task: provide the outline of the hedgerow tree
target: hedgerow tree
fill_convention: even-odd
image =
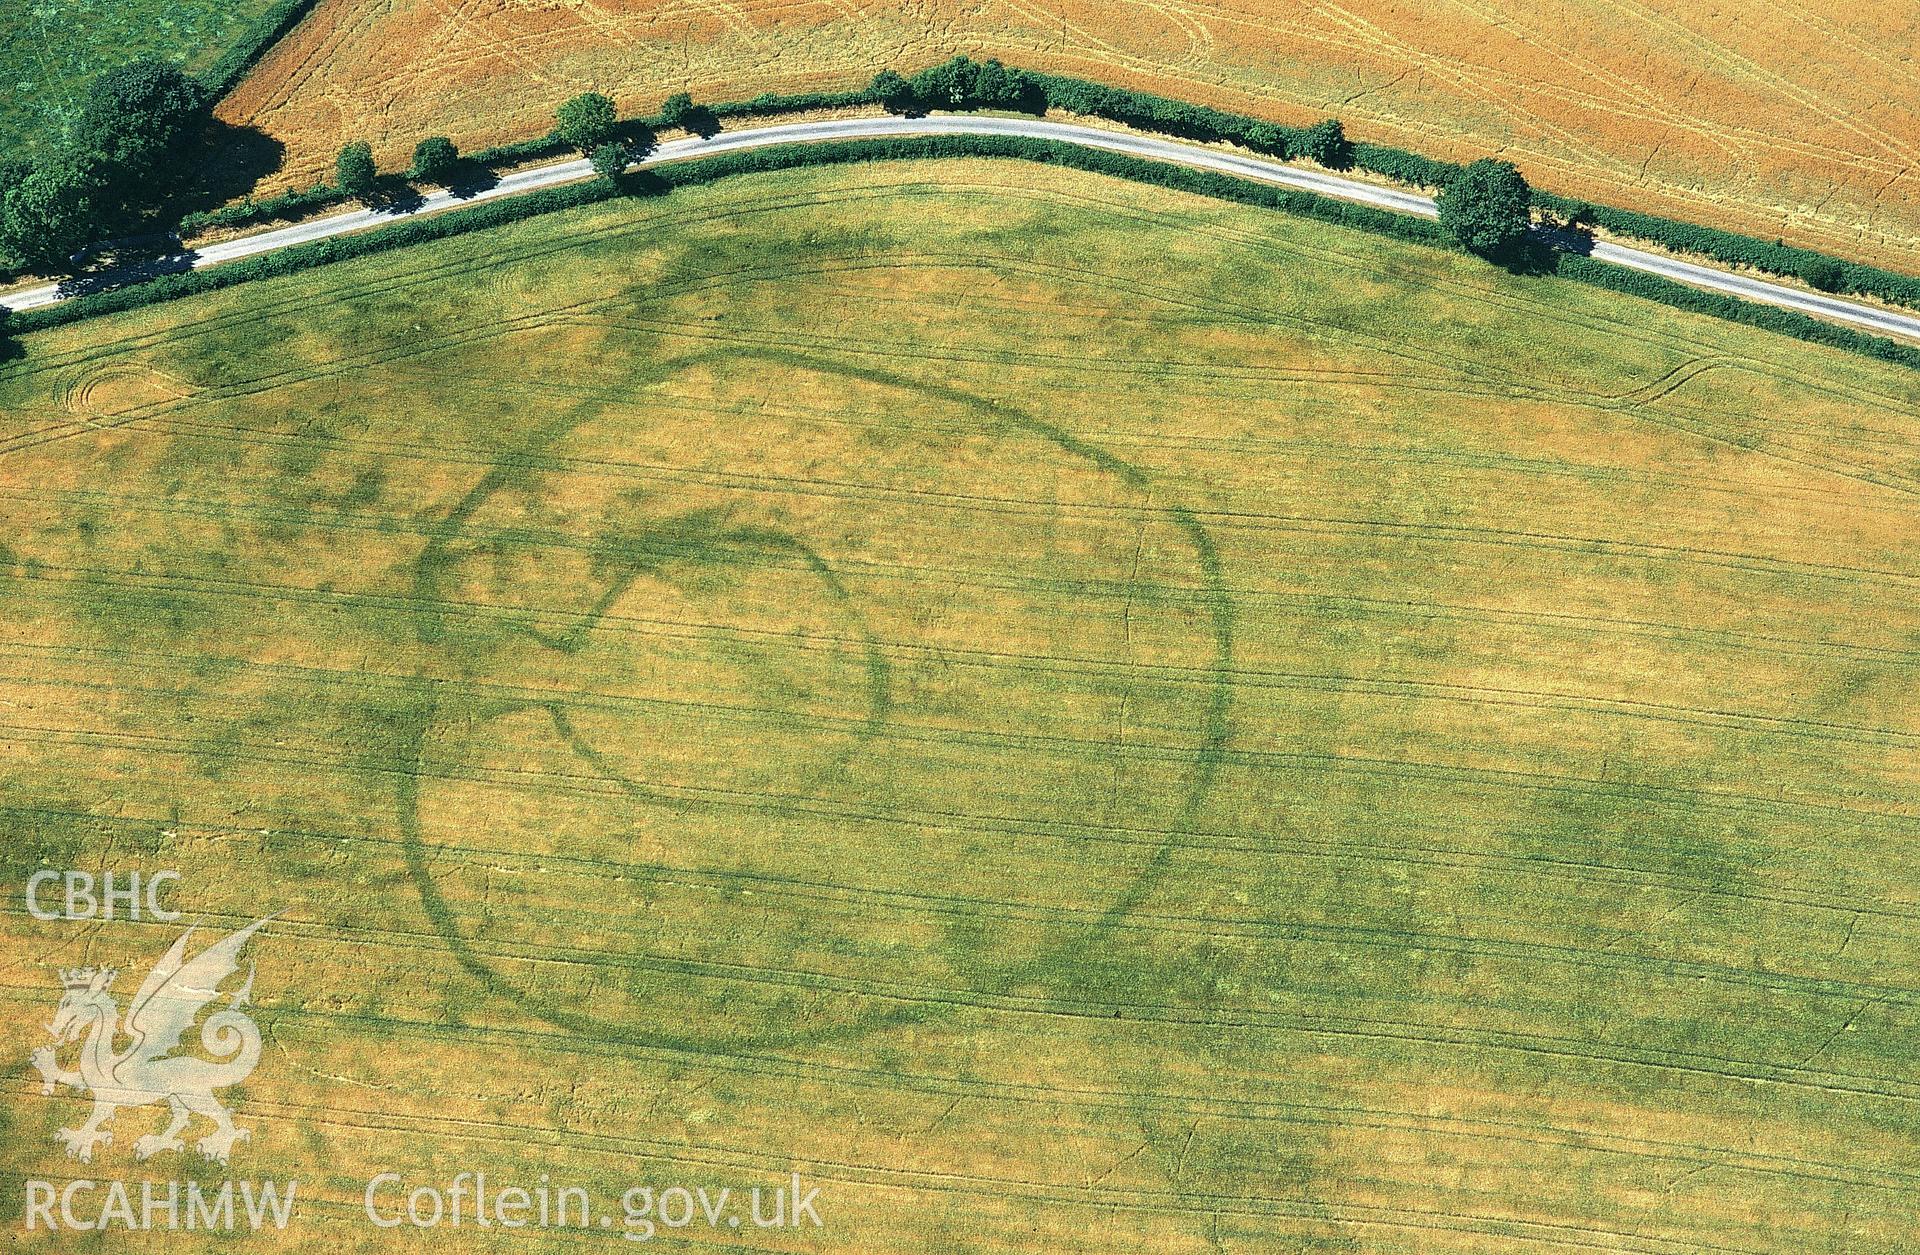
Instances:
[[[1846,271],[1840,262],[1829,258],[1819,258],[1805,264],[1800,271],[1801,276],[1809,285],[1823,292],[1839,292],[1846,282]]]
[[[1028,108],[1036,92],[1033,83],[1024,72],[1007,69],[996,59],[991,59],[977,67],[972,88],[973,98],[986,107],[1005,108]]]
[[[59,153],[36,171],[9,228],[24,247],[13,250],[38,265],[67,256],[88,242],[124,231],[137,221],[142,208],[158,201],[187,163],[179,159],[205,127],[207,102],[204,88],[169,62],[144,57],[104,73],[90,84],[79,112]],[[24,176],[13,183],[16,188],[28,181]]]
[[[65,269],[70,258],[95,240],[102,182],[99,159],[66,154],[34,169],[5,191],[4,203],[0,203],[0,235],[8,251],[26,265]]]
[[[5,224],[5,207],[8,196],[34,169],[31,165],[16,158],[0,158],[0,266],[17,266],[24,260],[13,252]]]
[[[1326,119],[1308,128],[1301,135],[1292,155],[1306,157],[1325,167],[1332,169],[1346,169],[1352,165],[1353,157],[1352,145],[1345,135],[1342,123],[1337,119]]]
[[[1038,83],[1022,71],[1009,69],[996,59],[979,62],[960,56],[917,73],[907,83],[912,99],[923,106],[963,109],[990,108],[1030,111],[1045,108],[1045,95]]]
[[[459,162],[459,154],[456,146],[448,137],[434,136],[421,140],[415,148],[409,173],[410,178],[435,182],[440,181],[452,172]]]
[[[378,177],[369,143],[365,141],[351,141],[340,149],[336,159],[337,183],[342,192],[352,197],[363,198],[375,187]]]
[[[204,89],[173,64],[151,57],[137,60],[103,74],[91,83],[71,137],[75,152],[95,156],[109,165],[113,177],[145,179],[167,158],[175,155],[205,125],[207,102]]]
[[[962,58],[953,58],[948,61],[928,68],[912,76],[909,81],[917,98],[928,107],[954,108],[969,105],[972,85],[971,63]]]
[[[1496,258],[1513,254],[1527,239],[1531,223],[1531,189],[1516,167],[1504,161],[1484,157],[1469,164],[1444,187],[1437,199],[1440,223],[1468,249],[1483,256]]]
[[[876,101],[891,113],[906,113],[917,107],[918,103],[913,87],[900,75],[889,68],[876,74],[869,87],[869,91]]]
[[[663,103],[659,118],[662,124],[669,127],[683,126],[693,112],[695,107],[691,94],[683,91],[672,94]]]
[[[556,135],[564,142],[587,154],[611,137],[617,120],[614,102],[603,93],[587,92],[575,96],[561,105],[556,114]]]
[[[1284,157],[1289,155],[1290,149],[1286,133],[1276,125],[1264,122],[1257,122],[1247,128],[1244,137],[1246,144],[1256,151]]]
[[[616,182],[629,163],[630,154],[626,145],[617,142],[609,141],[596,146],[590,154],[590,164],[597,175],[608,182]]]

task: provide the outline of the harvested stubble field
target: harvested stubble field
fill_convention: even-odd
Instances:
[[[1909,1251],[1920,1212],[1920,721],[1911,698],[1920,657],[1920,378],[1894,368],[1438,252],[1067,170],[961,161],[789,172],[591,208],[31,337],[29,357],[0,370],[0,737],[7,884],[38,866],[181,868],[180,904],[216,928],[282,911],[254,948],[266,1056],[243,1090],[235,1175],[302,1181],[290,1249],[390,1249],[358,1213],[364,1182],[385,1168],[421,1185],[479,1167],[493,1183],[745,1187],[800,1173],[820,1188],[824,1232],[694,1236],[790,1250]],[[38,1041],[65,965],[120,963],[129,989],[177,928],[32,922],[4,917],[6,1039]],[[57,1181],[76,1172],[50,1139],[83,1110],[15,1070],[4,1107],[10,1173]],[[125,1158],[153,1111],[126,1112],[94,1175],[219,1173]],[[492,1249],[473,1227],[437,1232],[432,1250]],[[545,1234],[522,1245],[571,1251],[589,1235]]]
[[[674,0],[481,0],[328,0],[259,67],[222,110],[229,121],[261,126],[288,145],[287,185],[323,175],[342,141],[368,137],[387,168],[401,168],[419,137],[446,132],[470,147],[544,134],[558,101],[588,87],[612,93],[628,112],[650,112],[668,92],[686,87],[708,100],[858,84],[883,64],[910,70],[959,52],[1087,77],[1299,124],[1336,113],[1360,136],[1455,160],[1505,154],[1549,190],[1791,242],[1914,272],[1920,263],[1920,5],[1847,3],[1840,10],[1802,0],[1574,0],[1546,5],[1509,0],[1449,0],[1437,5],[1368,0],[1313,5],[1262,0],[991,3],[749,0],[695,4]]]

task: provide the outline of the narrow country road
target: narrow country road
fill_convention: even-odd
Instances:
[[[1433,218],[1437,212],[1432,198],[1363,181],[1158,137],[1047,120],[968,115],[890,116],[774,125],[664,142],[638,165],[643,167],[690,158],[791,143],[939,134],[991,135],[1053,140],[1291,187],[1386,210]],[[1694,286],[1849,324],[1875,333],[1920,342],[1920,314],[1903,313],[1613,243],[1596,241],[1591,248],[1594,258]],[[182,256],[180,263],[200,268],[386,224],[397,219],[438,212],[592,177],[587,160],[573,159],[509,174],[489,188],[463,197],[437,190],[406,211],[360,209],[238,237]],[[49,284],[0,296],[8,309],[27,310],[70,299],[82,289],[72,285]]]

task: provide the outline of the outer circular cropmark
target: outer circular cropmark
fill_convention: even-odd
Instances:
[[[401,735],[414,768],[397,776],[408,868],[428,918],[468,974],[494,996],[571,1033],[647,1046],[713,1050],[819,1041],[914,1022],[999,998],[1075,997],[1100,942],[1152,893],[1207,796],[1227,737],[1233,617],[1212,543],[1198,519],[1123,458],[999,401],[881,371],[773,349],[736,346],[663,364],[653,379],[723,390],[780,378],[820,447],[817,480],[789,484],[588,457],[648,405],[647,394],[575,406],[483,475],[443,517],[413,567],[423,682]],[[995,863],[1050,819],[1028,804],[1050,794],[1095,796],[1125,815],[1135,844],[1082,905],[1003,932],[947,922],[928,896],[892,893],[906,870],[871,863],[883,830],[909,865],[956,859],[955,892],[992,900]],[[1035,697],[1034,714],[984,731],[975,719],[942,717],[987,657],[1043,684],[1049,666],[1085,653],[1085,618],[1048,612],[1075,595],[1105,599],[1129,615],[1177,594],[1186,615],[1138,648],[1182,665],[1115,667],[1107,680],[1146,733],[1095,748],[1047,730],[1048,693]],[[544,875],[566,878],[565,911],[524,881],[450,893],[442,857],[481,825],[505,828],[514,847],[552,855]],[[979,509],[1005,529],[917,567],[888,558],[931,542],[900,524],[902,499],[922,512]],[[1087,554],[1054,532],[1062,511],[1132,535],[1132,573],[1114,580],[1112,554]],[[915,628],[934,612],[996,621],[953,666]],[[808,380],[840,399],[911,420],[846,423],[810,408]],[[982,557],[1022,545],[1018,576],[970,583]],[[1060,488],[1052,509],[991,493],[1010,482]],[[728,430],[730,457],[750,465],[772,430]],[[856,922],[868,910],[907,913],[880,943]],[[696,891],[705,905],[696,928],[673,903]],[[713,426],[713,415],[660,412],[659,423]],[[1141,573],[1146,548],[1162,551],[1159,576]],[[921,691],[952,674],[955,694]],[[779,908],[790,894],[821,905]]]

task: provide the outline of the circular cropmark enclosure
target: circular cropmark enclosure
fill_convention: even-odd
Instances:
[[[235,1176],[301,1180],[300,1244],[359,1249],[366,1181],[580,1184],[601,1201],[641,1182],[746,1191],[800,1175],[822,1187],[823,1251],[1483,1249],[1572,1241],[1609,1249],[1909,1251],[1915,1190],[1920,740],[1914,705],[1916,384],[1894,365],[1302,218],[1028,162],[946,159],[788,170],[609,202],[31,335],[0,369],[0,845],[16,886],[40,867],[164,871],[182,922],[0,918],[20,970],[0,1011],[18,1042],[44,1041],[66,968],[152,964],[191,922],[210,940],[271,916],[247,943],[260,1064],[233,1090]],[[73,1176],[59,1133],[89,1118],[83,1095],[43,1096],[25,1071],[6,1127],[30,1180]],[[115,1178],[166,1115],[130,1113],[94,1162]],[[479,1251],[496,1231],[442,1225],[434,1250]]]
[[[410,866],[430,918],[485,988],[553,1024],[628,1041],[715,1048],[831,1037],[1001,999],[1108,997],[1086,965],[1113,924],[1150,897],[1175,833],[1193,821],[1227,732],[1232,616],[1206,530],[1131,463],[1007,404],[867,365],[851,366],[777,349],[737,346],[648,363],[620,401],[555,394],[554,418],[454,505],[414,566],[423,665],[416,768],[397,777]],[[436,869],[479,831],[493,844],[551,855],[544,872],[448,896]],[[1132,847],[1057,906],[1023,911],[1012,886],[1025,878],[1074,879],[1071,834]],[[1110,735],[1093,741],[1081,733],[1090,711]]]

